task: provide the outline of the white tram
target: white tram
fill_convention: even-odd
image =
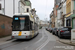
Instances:
[[[38,25],[39,24],[35,23],[35,21],[33,17],[30,13],[18,13],[13,16],[12,29],[12,38],[15,39],[28,39],[32,38],[38,34]]]

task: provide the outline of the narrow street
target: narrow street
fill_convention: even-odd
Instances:
[[[0,0],[0,50],[75,50],[75,0]]]
[[[47,31],[43,28],[44,29],[39,30],[39,35],[34,38],[30,40],[16,40],[6,44],[2,45],[0,45],[0,50],[75,50],[75,47],[71,46],[61,43],[57,40],[59,40],[59,38],[53,35]]]

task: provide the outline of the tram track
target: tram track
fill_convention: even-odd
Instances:
[[[21,40],[18,41],[17,40],[15,40],[9,43],[7,43],[2,45],[0,45],[0,50],[13,50],[14,48],[15,50],[18,49],[19,46],[19,50],[27,50],[29,47],[36,45],[35,47],[37,46],[36,44],[37,44],[41,42],[42,43],[42,42],[45,42],[46,39],[48,38],[45,36],[42,38],[42,34],[45,35],[45,33],[42,32],[42,30],[39,31],[40,32],[39,35],[36,38],[34,38],[28,41],[28,40],[23,40],[22,42]],[[46,37],[45,40],[44,40],[44,37]],[[42,41],[43,39],[44,41]],[[42,39],[41,39],[42,38]],[[41,39],[41,40],[40,39]],[[40,45],[40,44],[39,44]]]
[[[47,40],[41,45],[37,48],[36,49],[36,50],[40,50],[50,41],[47,33],[45,36],[46,38],[47,36]],[[44,34],[46,33],[45,31]]]

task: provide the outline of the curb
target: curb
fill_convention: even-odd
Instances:
[[[11,42],[15,40],[16,39],[8,41],[7,41],[0,44],[1,45],[3,45]]]
[[[71,45],[71,46],[75,46],[75,43],[72,43],[64,42],[60,40],[57,40],[60,42],[64,44]]]

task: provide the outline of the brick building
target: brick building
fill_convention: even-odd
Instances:
[[[11,17],[0,14],[0,37],[11,35],[12,29],[11,27],[12,23],[12,18]]]

